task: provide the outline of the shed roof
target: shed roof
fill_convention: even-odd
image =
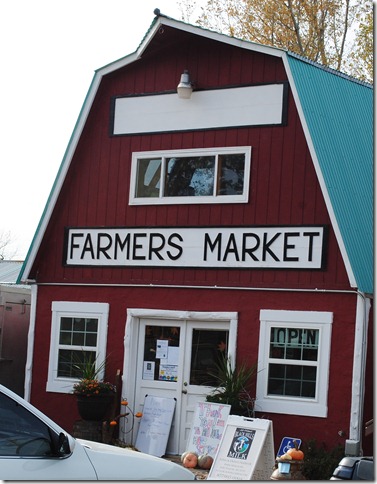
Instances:
[[[162,25],[168,25],[174,28],[243,48],[282,58],[284,63],[318,177],[348,274],[350,285],[366,293],[373,293],[373,87],[284,50],[237,39],[159,15],[153,21],[136,52],[103,67],[96,71],[54,184],[19,277],[23,281],[27,279],[75,149],[99,85],[103,76],[137,60],[142,54]]]
[[[4,260],[0,260],[0,284],[16,284],[19,275],[23,265],[23,261]]]

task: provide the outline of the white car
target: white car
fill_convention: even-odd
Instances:
[[[0,480],[33,480],[37,481],[46,480],[134,480],[194,480],[195,476],[191,471],[164,459],[128,449],[74,438],[41,412],[23,399],[0,384]]]

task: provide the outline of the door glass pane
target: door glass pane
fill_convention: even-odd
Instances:
[[[227,354],[229,332],[227,331],[194,329],[192,337],[191,362],[190,371],[190,385],[196,385],[217,386],[216,381],[216,376],[218,372],[217,365],[220,361],[222,356]]]
[[[154,380],[172,382],[176,382],[178,377],[179,342],[180,338],[180,327],[168,326],[157,326],[147,325],[145,329],[144,351],[144,355],[142,377],[143,380]]]

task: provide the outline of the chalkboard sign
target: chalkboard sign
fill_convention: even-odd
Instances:
[[[207,454],[214,457],[218,448],[221,438],[223,434],[231,406],[230,405],[204,402],[198,402],[197,405],[188,440],[186,444],[186,450],[195,452],[199,454]]]
[[[274,468],[275,462],[273,440],[272,421],[264,419],[255,419],[232,415],[228,417],[225,430],[213,463],[207,478],[209,480],[269,480]]]
[[[141,419],[136,441],[135,446],[139,451],[159,457],[165,454],[175,408],[176,400],[173,398],[166,398],[147,395],[144,402],[143,415]]]

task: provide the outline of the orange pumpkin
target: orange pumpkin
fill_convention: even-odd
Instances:
[[[206,454],[202,455],[201,454],[198,458],[198,466],[202,469],[203,469],[207,470],[211,468],[213,462],[213,458],[210,456]]]
[[[198,462],[198,456],[196,453],[192,452],[187,452],[182,461],[184,467],[189,468],[194,468],[197,466]]]
[[[298,447],[296,440],[293,441],[295,447],[288,450],[287,453],[287,454],[291,456],[293,460],[302,460],[304,459],[304,455],[303,451],[299,450]]]

